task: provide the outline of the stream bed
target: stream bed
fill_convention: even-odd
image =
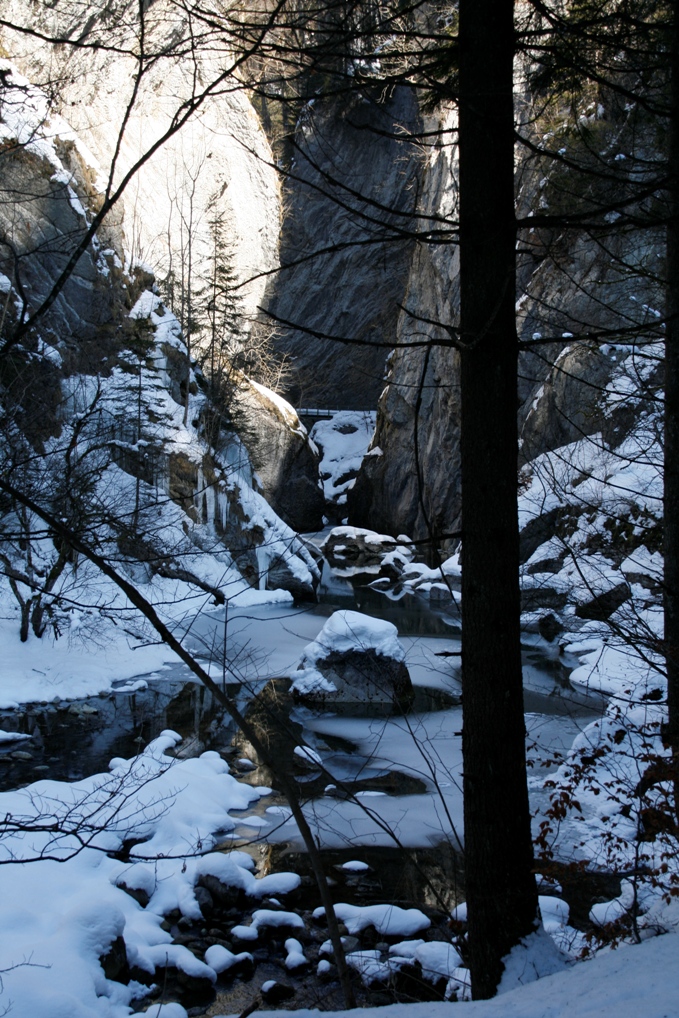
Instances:
[[[188,641],[217,679],[223,675],[228,691],[242,707],[271,680],[290,675],[304,646],[316,637],[326,618],[337,608],[352,608],[393,622],[398,628],[417,697],[406,716],[354,705],[332,710],[316,710],[294,705],[289,714],[306,742],[322,758],[325,768],[339,780],[352,782],[386,824],[393,824],[401,840],[412,848],[426,848],[461,832],[461,719],[459,669],[460,633],[454,606],[432,605],[414,594],[394,600],[368,588],[355,588],[344,581],[324,585],[321,602],[313,605],[269,605],[229,611],[226,621],[222,610],[200,616],[192,622]],[[27,736],[21,740],[0,742],[0,790],[15,788],[44,777],[70,781],[107,769],[110,758],[132,756],[164,729],[175,729],[184,739],[178,754],[188,757],[212,748],[228,759],[233,772],[252,783],[275,786],[275,780],[247,750],[224,711],[181,662],[130,682],[122,682],[113,692],[79,701],[33,705],[0,712],[0,730]],[[534,774],[558,753],[566,752],[580,728],[603,710],[603,700],[572,689],[567,675],[576,662],[562,659],[556,647],[535,634],[525,635],[524,672],[528,746]],[[296,775],[314,791],[313,814],[326,848],[340,849],[347,844],[385,847],[394,842],[354,804],[342,801],[310,772]],[[262,834],[275,843],[296,841],[291,823],[263,824],[270,801],[265,798],[258,805],[263,829],[238,831],[244,842]],[[227,669],[223,668],[223,645],[227,646]]]
[[[305,797],[305,813],[322,847],[333,900],[363,907],[385,903],[424,911],[431,922],[423,940],[443,949],[455,933],[449,919],[452,908],[465,897],[462,865],[461,712],[459,672],[460,632],[453,606],[433,606],[414,594],[395,600],[370,590],[335,584],[316,605],[272,605],[203,614],[192,621],[187,638],[194,651],[244,712],[254,709],[267,690],[284,709],[285,730],[312,750],[307,759],[294,758],[288,735],[281,736],[280,766],[290,766]],[[182,663],[119,684],[112,692],[78,701],[37,704],[0,712],[0,731],[25,737],[0,743],[0,790],[17,788],[46,777],[70,782],[106,770],[112,757],[131,758],[166,728],[183,736],[175,755],[190,758],[210,749],[219,753],[239,780],[268,790],[244,810],[230,810],[236,825],[216,846],[216,850],[236,848],[252,856],[259,877],[291,870],[302,878],[300,888],[283,902],[263,901],[265,908],[293,910],[304,928],[298,935],[307,961],[296,973],[287,967],[285,938],[272,932],[254,946],[240,940],[237,931],[252,920],[254,905],[246,901],[221,901],[202,885],[198,890],[202,919],[189,919],[176,910],[163,921],[175,944],[185,946],[200,960],[211,947],[247,953],[251,960],[219,979],[216,988],[167,968],[152,999],[179,1000],[191,1015],[237,1014],[261,996],[269,1007],[342,1007],[333,965],[323,970],[327,930],[313,914],[319,896],[301,840],[284,798],[277,792],[277,774],[266,767],[209,691],[195,681]],[[315,638],[329,615],[338,608],[356,609],[393,622],[398,628],[416,695],[407,715],[376,705],[344,705],[329,709],[300,706],[287,695],[289,678],[304,647]],[[528,749],[533,775],[549,771],[555,753],[566,752],[579,730],[603,710],[603,700],[574,690],[567,679],[576,662],[562,659],[556,646],[528,633],[523,648]],[[443,999],[447,981],[423,977],[422,970],[412,966],[387,979],[356,979],[359,1003],[372,1006],[407,1000]],[[392,942],[369,927],[349,939],[353,953],[384,969]],[[118,978],[141,978],[122,958]]]

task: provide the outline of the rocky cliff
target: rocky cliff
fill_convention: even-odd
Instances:
[[[616,445],[635,424],[635,414],[627,410],[612,415],[604,397],[625,352],[658,338],[662,291],[656,268],[662,264],[662,238],[652,230],[618,230],[615,215],[598,225],[594,235],[568,229],[527,229],[520,234],[517,317],[521,350],[519,365],[519,416],[521,463],[600,431]],[[412,254],[403,309],[398,317],[387,383],[379,401],[376,433],[349,499],[349,522],[396,536],[404,532],[417,540],[436,536],[446,549],[460,524],[458,360],[445,327],[457,324],[457,256],[455,246],[419,243]],[[435,139],[419,176],[419,212],[452,223],[455,217],[456,159],[452,133],[453,117],[442,113],[427,124]],[[557,165],[546,172],[539,159],[520,152],[517,165],[518,213],[521,217],[559,209],[586,193],[591,181]],[[613,166],[622,143],[618,124],[595,122],[604,112],[591,114],[605,158]],[[407,344],[428,337],[433,344],[425,351]]]
[[[110,178],[114,188],[135,166],[139,166],[107,223],[120,227],[128,260],[146,262],[160,279],[171,275],[178,290],[188,285],[187,270],[198,278],[214,247],[214,224],[220,223],[227,238],[226,252],[242,302],[245,320],[256,314],[264,292],[265,276],[277,263],[280,206],[278,180],[269,146],[246,93],[227,75],[234,58],[225,50],[220,36],[190,19],[186,11],[169,0],[144,5],[144,59],[139,54],[139,6],[129,0],[100,0],[88,6],[3,0],[0,45],[21,71],[49,96],[48,113],[64,115],[80,145],[88,147],[98,192],[105,192]],[[46,46],[41,36],[72,41],[73,45]],[[189,112],[190,116],[179,132],[171,129]],[[167,139],[154,151],[156,144],[167,134]]]
[[[376,433],[348,501],[350,522],[396,536],[402,532],[416,540],[453,533],[458,529],[460,498],[459,465],[459,404],[458,357],[444,329],[435,323],[454,324],[458,301],[456,248],[450,244],[417,244],[412,254],[403,309],[398,316],[386,387],[379,400]],[[455,217],[457,189],[456,152],[451,140],[455,122],[452,113],[437,121],[429,120],[425,129],[439,131],[429,145],[419,181],[422,228],[435,230]],[[432,346],[410,346],[431,339]]]
[[[2,85],[0,112],[2,182],[0,272],[3,335],[1,456],[3,476],[92,540],[155,599],[168,603],[188,597],[195,588],[219,600],[243,598],[249,590],[273,585],[310,597],[319,576],[314,561],[294,531],[274,513],[258,489],[267,486],[270,497],[293,491],[292,474],[256,481],[248,452],[232,424],[237,415],[233,398],[216,413],[209,383],[191,359],[177,318],[163,303],[148,268],[134,262],[126,248],[125,217],[100,230],[53,302],[23,336],[15,329],[43,303],[75,245],[88,228],[102,198],[100,170],[95,157],[69,124],[51,109],[48,98],[5,59],[0,66]],[[110,597],[66,549],[46,537],[40,521],[4,496],[0,559],[27,620],[32,603],[36,636],[48,615],[53,626],[64,629],[63,594],[96,604]],[[261,398],[250,423],[250,435],[264,476],[267,465],[260,440],[266,434],[272,456],[301,461],[296,480],[316,486],[317,464],[303,428],[285,415],[273,399]],[[285,515],[295,524],[297,507],[292,498]],[[262,395],[244,378],[241,390]]]
[[[413,244],[411,232],[421,157],[420,146],[400,142],[400,135],[417,135],[421,125],[417,104],[409,89],[387,91],[367,87],[351,99],[316,99],[304,108],[295,136],[295,155],[284,189],[285,214],[281,242],[281,269],[267,293],[267,309],[278,319],[277,351],[289,359],[290,377],[286,394],[295,406],[352,409],[373,409],[383,385],[385,360],[393,340],[400,301],[404,295]]]

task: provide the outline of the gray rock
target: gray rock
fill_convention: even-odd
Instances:
[[[341,576],[349,576],[360,581],[370,581],[381,578],[393,581],[401,575],[403,569],[414,557],[412,549],[405,542],[365,529],[338,527],[331,531],[322,545],[323,554],[331,568]]]
[[[291,999],[295,996],[296,991],[292,986],[274,981],[273,985],[269,985],[266,990],[262,988],[261,994],[264,1001],[268,1004],[275,1005]]]
[[[117,936],[111,944],[106,954],[101,956],[99,960],[106,979],[112,980],[123,983],[128,983],[130,979],[130,969],[127,955],[125,942],[123,936]]]
[[[298,694],[302,700],[321,700],[326,703],[363,703],[390,704],[401,710],[409,709],[414,695],[412,684],[407,668],[403,662],[378,654],[372,649],[329,654],[326,658],[316,661],[315,668],[336,686],[336,692],[316,692],[309,694]]]
[[[536,587],[529,587],[521,590],[521,612],[530,612],[542,609],[547,609],[558,611],[564,608],[569,597],[565,591],[557,590],[547,585],[541,585]]]
[[[316,587],[319,578],[313,575],[312,582],[302,580],[298,575],[294,573],[289,564],[284,558],[276,557],[269,565],[267,575],[267,590],[281,589],[289,591],[299,601],[316,600]]]
[[[281,325],[275,340],[277,351],[290,357],[291,377],[287,392],[295,406],[349,409],[373,409],[383,385],[384,366],[389,347],[395,337],[399,306],[404,297],[413,239],[398,231],[410,228],[421,155],[418,147],[402,145],[395,136],[402,129],[417,131],[421,123],[416,98],[410,90],[397,88],[387,95],[380,86],[378,92],[347,99],[318,98],[306,108],[296,135],[295,165],[284,195],[285,214],[281,240],[281,270],[273,280],[267,306],[279,319],[293,323],[293,327]],[[305,329],[351,341],[340,343],[310,335]]]
[[[149,904],[150,896],[146,890],[129,886],[124,880],[120,880],[116,885],[118,887],[139,903],[143,909]]]
[[[217,902],[220,907],[226,909],[234,907],[243,899],[243,893],[240,888],[225,884],[215,876],[208,874],[202,874],[195,889],[197,900],[199,892],[205,892],[209,894],[213,902]]]
[[[248,452],[263,495],[281,518],[296,531],[314,531],[320,529],[325,502],[318,469],[319,457],[310,444],[306,430],[292,408],[268,396],[243,377],[234,391],[232,406],[232,419]]]
[[[211,893],[205,886],[197,885],[194,889],[194,894],[202,915],[205,917],[211,914],[214,909],[214,901]]]
[[[327,621],[315,640],[306,647],[292,685],[292,692],[297,698],[313,702],[336,703],[376,704],[390,706],[398,710],[408,710],[413,700],[413,689],[409,674],[404,662],[405,652],[399,641],[396,627],[387,621],[374,619],[359,612],[342,610],[334,613]]]
[[[554,614],[550,613],[540,618],[538,625],[538,630],[541,636],[549,642],[554,641],[559,634],[564,630],[564,626]]]
[[[593,597],[589,601],[578,603],[575,612],[579,618],[590,620],[605,621],[624,603],[631,597],[631,591],[629,585],[624,581]]]

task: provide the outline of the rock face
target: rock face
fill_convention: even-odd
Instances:
[[[390,705],[399,710],[408,709],[413,697],[412,685],[404,660],[405,654],[398,640],[396,627],[390,623],[351,611],[339,611],[332,615],[315,641],[307,646],[292,686],[293,694],[305,701],[329,703],[370,703]]]
[[[297,132],[295,160],[284,198],[287,209],[281,240],[281,270],[268,293],[267,308],[280,319],[293,325],[280,324],[276,348],[290,359],[291,378],[285,394],[295,406],[372,410],[382,388],[386,356],[394,337],[399,302],[403,299],[413,241],[398,232],[410,223],[416,192],[415,184],[420,159],[415,146],[402,146],[395,137],[402,128],[416,132],[421,121],[411,91],[397,88],[391,96],[369,93],[351,100],[317,100],[306,107]],[[325,340],[312,333],[339,337],[344,343]],[[295,328],[298,323],[310,332]]]
[[[413,252],[404,306],[397,323],[395,348],[390,358],[386,387],[379,400],[376,434],[348,499],[349,523],[388,534],[406,533],[415,540],[428,538],[430,526],[436,534],[453,534],[459,526],[459,405],[458,356],[444,330],[418,318],[454,325],[458,298],[456,248],[445,245],[418,245]],[[432,145],[420,179],[422,228],[441,229],[441,220],[454,216],[456,207],[456,152],[449,144],[450,134],[444,134]],[[428,337],[444,343],[426,349],[408,347],[409,341]],[[440,125],[449,132],[455,124],[451,114]]]
[[[196,35],[197,28],[171,0],[158,0],[145,6],[145,47],[149,57],[165,53],[145,68],[123,132],[114,177],[116,185],[166,131],[182,103],[206,90],[206,96],[181,130],[172,136],[140,167],[106,222],[121,229],[128,258],[151,265],[159,279],[171,273],[184,284],[189,257],[196,277],[212,254],[217,222],[228,236],[228,258],[236,283],[252,280],[239,289],[246,319],[255,315],[263,296],[264,278],[252,279],[276,266],[280,207],[277,171],[273,168],[271,150],[244,90],[223,87],[211,95],[209,86],[224,72],[224,51],[213,39]],[[59,83],[57,111],[67,119],[79,142],[94,154],[92,182],[100,193],[104,189],[138,68],[136,53],[139,6],[129,0],[113,0],[100,12],[77,5],[26,4],[21,0],[5,0],[0,41],[20,70],[38,86],[48,76]],[[77,38],[85,48],[66,45],[49,49],[49,62],[39,33],[66,39]],[[191,40],[195,43],[192,61],[184,59]]]
[[[125,271],[122,233],[103,229],[45,315],[23,336],[17,336],[1,398],[10,425],[3,428],[2,467],[19,460],[35,464],[37,489],[63,517],[65,501],[58,507],[64,477],[70,478],[66,500],[94,520],[100,543],[138,583],[150,583],[157,577],[204,590],[217,601],[274,581],[312,598],[320,572],[305,546],[253,488],[252,464],[235,430],[215,425],[203,377],[190,358],[178,320],[163,303],[147,270]],[[3,293],[5,338],[25,308],[31,314],[48,293],[77,241],[84,236],[101,201],[93,158],[62,118],[48,112],[46,97],[5,61],[3,95],[3,131],[0,223],[6,243],[0,255],[0,289]],[[260,400],[261,431],[277,429],[280,447],[270,448],[271,456],[285,456],[289,497],[293,504],[295,483],[317,490],[317,467],[306,438],[283,421],[274,399]],[[29,568],[31,553],[14,549],[14,568]],[[295,442],[307,457],[305,466],[293,468]]]
[[[265,387],[242,378],[234,393],[231,415],[240,436],[247,449],[263,495],[279,516],[295,530],[304,532],[320,530],[322,524],[322,517],[325,501],[319,475],[319,456],[309,441],[307,433],[294,410],[287,402]]]
[[[530,231],[519,264],[518,330],[523,347],[519,363],[519,424],[522,462],[531,461],[546,451],[602,431],[607,439],[618,442],[634,421],[623,409],[603,412],[602,395],[616,374],[620,348],[586,340],[589,335],[610,335],[614,342],[617,328],[624,343],[637,328],[643,342],[654,333],[648,327],[663,299],[657,285],[644,274],[643,265],[658,264],[662,240],[651,231],[631,237],[613,229],[599,245],[575,235]],[[451,348],[449,328],[458,325],[458,260],[455,246],[420,244],[413,253],[403,312],[398,319],[395,349],[390,358],[387,386],[380,398],[375,436],[348,499],[349,523],[395,535],[403,531],[416,540],[434,536],[446,551],[460,526],[458,354]],[[448,134],[436,138],[421,174],[419,208],[433,230],[456,219],[456,152]],[[527,216],[551,199],[548,183],[528,166],[520,176],[519,213]],[[428,130],[454,127],[454,115],[444,113],[425,124]],[[407,347],[409,338],[435,342],[427,351]]]

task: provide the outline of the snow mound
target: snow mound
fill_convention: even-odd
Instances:
[[[335,915],[345,924],[349,934],[353,935],[372,925],[381,935],[408,937],[431,926],[431,921],[418,909],[403,909],[397,906],[384,904],[361,907],[345,903],[339,903],[334,906]],[[324,913],[323,908],[318,908],[313,912],[314,918],[321,918]]]

